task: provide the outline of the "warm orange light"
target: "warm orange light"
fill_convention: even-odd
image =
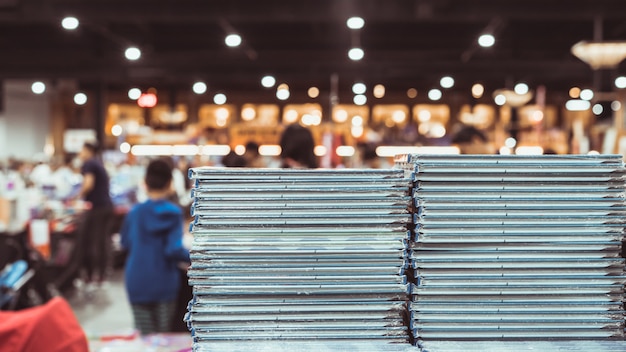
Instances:
[[[581,89],[578,87],[572,87],[569,91],[569,96],[573,99],[577,99],[580,97]]]

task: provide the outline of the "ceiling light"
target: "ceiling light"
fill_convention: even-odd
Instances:
[[[215,117],[219,120],[226,120],[229,118],[230,114],[229,110],[228,109],[224,107],[221,107],[215,110]]]
[[[622,89],[626,88],[626,77],[624,76],[620,76],[615,79],[615,86],[620,89]]]
[[[418,92],[415,88],[411,88],[407,90],[407,96],[412,99],[417,97],[418,93]]]
[[[385,93],[385,86],[381,84],[376,84],[373,89],[373,93],[374,97],[379,98],[379,99],[384,97]]]
[[[351,135],[355,138],[359,138],[363,136],[364,132],[364,130],[363,126],[352,126],[351,129]]]
[[[299,115],[297,111],[292,109],[288,110],[284,113],[284,121],[287,123],[293,123],[297,121],[299,117]]]
[[[493,35],[489,34],[483,34],[478,38],[478,42],[480,46],[485,48],[492,47],[495,43],[495,38]]]
[[[566,103],[566,109],[569,111],[584,111],[589,109],[590,105],[589,101],[573,99],[574,100],[568,100]]]
[[[111,133],[112,135],[117,137],[121,135],[123,132],[123,128],[118,124],[114,124],[111,129]]]
[[[34,94],[42,94],[44,93],[46,89],[46,85],[42,82],[38,81],[33,83],[32,82],[31,89]]]
[[[572,87],[569,91],[569,96],[573,99],[577,99],[580,97],[581,89],[577,87]]]
[[[129,88],[128,95],[129,99],[134,100],[138,100],[142,93],[141,89],[137,88],[131,88],[130,90]]]
[[[494,98],[494,101],[497,105],[502,106],[505,104],[506,104],[507,99],[506,99],[505,95],[501,94],[497,94]]]
[[[78,105],[82,105],[86,104],[87,100],[87,96],[83,93],[76,93],[74,97],[74,102]]]
[[[195,82],[192,87],[193,92],[199,95],[202,94],[204,94],[207,90],[207,85],[203,82]]]
[[[317,98],[319,95],[319,89],[316,87],[310,87],[307,92],[309,97],[313,99]]]
[[[302,122],[304,125],[311,126],[316,126],[320,124],[321,124],[321,116],[316,115],[312,114],[304,114],[302,117]]]
[[[613,101],[611,104],[611,109],[614,111],[619,111],[621,109],[621,105],[620,101]]]
[[[594,96],[594,92],[590,89],[583,89],[580,93],[580,99],[589,101],[592,100]]]
[[[141,56],[141,50],[136,47],[130,47],[125,50],[125,57],[129,60],[133,61],[138,60]]]
[[[124,142],[120,144],[119,148],[121,153],[128,154],[131,150],[131,145],[129,143],[125,142]]]
[[[503,105],[505,104],[509,106],[516,107],[520,107],[528,103],[533,97],[532,93],[528,92],[524,94],[519,94],[514,91],[510,89],[499,89],[494,91],[493,95],[496,102],[498,105]],[[498,98],[498,96],[502,96],[504,98]],[[498,103],[503,103],[499,104]]]
[[[592,108],[592,112],[597,116],[601,115],[603,113],[604,109],[602,105],[600,104],[595,104]]]
[[[158,102],[158,98],[156,94],[154,93],[142,93],[138,99],[137,100],[137,105],[143,108],[151,108],[155,106]]]
[[[364,27],[365,22],[363,18],[354,16],[350,18],[346,21],[347,27],[351,29],[360,29]]]
[[[358,83],[353,84],[352,89],[353,93],[356,94],[364,94],[366,91],[366,85],[363,83],[358,82]]]
[[[280,100],[286,100],[290,97],[290,93],[289,89],[281,88],[279,87],[276,92],[276,97]]]
[[[428,110],[420,110],[418,113],[418,121],[421,122],[427,122],[431,119],[432,115],[430,111]]]
[[[237,34],[230,34],[226,36],[225,40],[225,44],[230,47],[237,47],[241,44],[242,40],[241,36],[240,36]]]
[[[353,99],[354,104],[359,105],[365,105],[367,101],[367,97],[366,96],[362,94],[357,94],[359,95],[355,95]]]
[[[252,107],[249,106],[242,109],[241,116],[244,121],[249,121],[254,120],[254,119],[256,116],[256,110]]]
[[[626,42],[607,42],[593,42],[581,41],[572,46],[571,53],[589,65],[595,70],[600,69],[608,69],[617,67],[624,58],[626,58]]]
[[[274,86],[276,82],[276,80],[273,76],[269,75],[265,76],[264,76],[261,81],[262,86],[266,88],[270,88]]]
[[[70,16],[63,18],[61,24],[64,29],[69,30],[75,30],[79,25],[79,21],[77,18]]]
[[[218,105],[222,105],[226,103],[227,99],[226,95],[222,93],[217,93],[219,94],[215,94],[213,98],[214,103]]]
[[[441,87],[446,88],[451,88],[453,87],[455,82],[453,78],[449,76],[445,76],[440,79],[440,83]]]
[[[485,89],[483,85],[479,83],[477,83],[473,85],[471,89],[472,95],[474,98],[478,99],[482,97]]]
[[[351,60],[356,61],[357,61],[361,60],[364,56],[364,51],[360,48],[353,48],[349,50],[348,55]]]
[[[346,122],[348,118],[348,114],[346,110],[340,109],[338,110],[337,110],[333,116],[333,120],[338,123],[342,123]]]
[[[351,122],[352,126],[362,126],[364,122],[364,121],[363,117],[359,116],[360,115],[356,115],[352,118]]]
[[[436,101],[440,100],[442,96],[442,92],[438,89],[432,89],[428,92],[428,96],[430,100]]]
[[[517,145],[517,141],[516,139],[512,137],[508,137],[504,142],[505,146],[512,149],[513,148]]]
[[[246,149],[244,145],[237,145],[234,150],[237,155],[244,155],[246,151]]]
[[[345,157],[350,157],[354,155],[356,151],[354,147],[350,146],[346,146],[345,145],[341,146],[338,146],[336,149],[336,153],[338,156]]]
[[[392,113],[392,120],[397,124],[403,123],[406,119],[406,114],[404,111],[400,110],[397,110]]]
[[[515,85],[514,90],[516,94],[518,94],[522,95],[528,93],[529,89],[528,85],[524,83],[519,83]]]

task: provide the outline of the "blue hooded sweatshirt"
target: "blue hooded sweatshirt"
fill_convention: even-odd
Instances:
[[[178,262],[190,262],[189,251],[183,247],[182,241],[183,231],[183,219],[182,212],[178,206],[166,200],[149,200],[135,206],[126,217],[121,229],[122,244],[128,251],[125,269],[125,282],[128,295],[131,304],[145,304],[172,301],[176,299],[180,284],[180,272],[178,268]]]

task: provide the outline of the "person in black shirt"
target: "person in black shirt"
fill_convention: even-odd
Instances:
[[[281,136],[280,141],[282,165],[282,168],[318,168],[318,161],[316,156],[314,153],[315,143],[312,132],[308,129],[298,124],[293,124],[286,127]]]
[[[103,165],[97,157],[97,148],[95,144],[85,143],[79,155],[83,163],[81,170],[83,177],[83,182],[80,195],[89,205],[83,217],[78,233],[78,247],[81,252],[83,267],[86,272],[87,283],[100,283],[104,280],[107,269],[111,244],[109,223],[112,216],[113,207],[109,192],[109,177]]]

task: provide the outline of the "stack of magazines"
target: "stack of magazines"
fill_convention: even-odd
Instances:
[[[409,211],[411,179],[404,170],[338,170],[214,168],[197,168],[189,171],[194,182],[192,212],[195,219],[191,226],[194,240],[191,252],[192,264],[188,274],[195,295],[186,318],[194,338],[195,351],[209,351],[234,345],[258,348],[277,341],[303,343],[319,342],[318,346],[335,349],[343,343],[356,351],[362,347],[368,350],[378,345],[380,350],[400,350],[387,347],[391,343],[408,344],[407,304],[409,285],[404,274],[408,264],[407,243],[412,216]]]
[[[427,351],[472,350],[471,346],[487,346],[487,342],[476,344],[477,340],[488,341],[521,340],[530,342],[540,340],[618,340],[624,338],[624,260],[620,254],[626,218],[624,165],[620,156],[605,155],[597,156],[441,156],[405,155],[396,157],[396,167],[414,172],[413,207],[415,227],[410,246],[410,255],[415,281],[410,308],[412,332],[418,344]]]

